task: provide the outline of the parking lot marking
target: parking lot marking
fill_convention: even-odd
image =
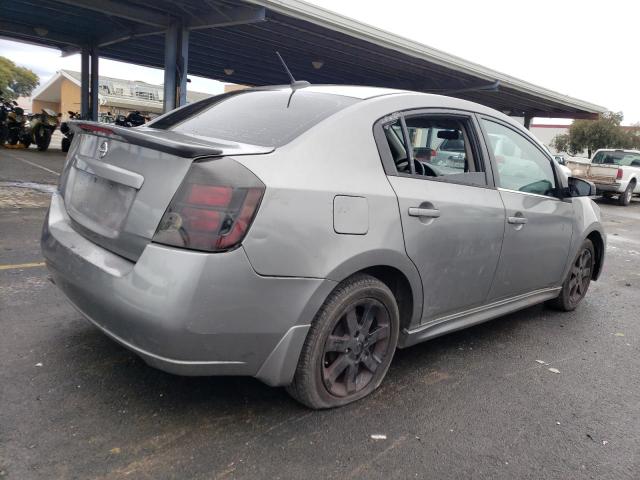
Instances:
[[[61,174],[57,172],[30,161],[17,156],[9,153],[7,152],[10,157],[38,168],[58,176]]]
[[[0,271],[5,270],[21,269],[41,267],[45,265],[45,262],[33,262],[29,263],[17,264],[12,264],[0,265]]]

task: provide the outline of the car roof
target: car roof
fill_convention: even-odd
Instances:
[[[640,150],[628,149],[624,149],[606,148],[602,148],[604,149],[599,149],[594,153],[597,153],[601,151],[608,152],[621,152],[626,154],[627,153],[640,154]]]
[[[318,85],[314,84],[300,89],[300,91],[345,96],[356,98],[363,100],[384,95],[411,93],[418,93],[403,90],[379,87],[362,86],[352,85]],[[271,90],[286,90],[292,88],[288,85],[280,85],[272,87],[266,87]]]

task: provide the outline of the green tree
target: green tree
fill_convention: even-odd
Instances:
[[[6,99],[15,99],[21,96],[29,96],[39,83],[39,77],[32,71],[26,68],[18,66],[9,59],[0,56],[0,96]]]
[[[556,136],[552,141],[552,145],[556,150],[569,153],[574,155],[587,149],[590,157],[593,151],[602,148],[635,148],[640,142],[640,137],[634,132],[621,127],[623,116],[622,112],[607,112],[601,116],[598,120],[576,120],[570,127],[568,133]]]

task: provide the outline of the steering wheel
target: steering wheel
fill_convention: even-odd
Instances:
[[[417,174],[425,176],[437,177],[438,175],[434,169],[430,166],[421,162],[417,161],[415,161],[416,170],[416,174]]]

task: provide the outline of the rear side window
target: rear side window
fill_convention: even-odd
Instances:
[[[384,138],[377,139],[378,145],[386,140],[382,147],[381,153],[388,156],[393,162],[396,174],[411,176],[415,178],[428,179],[479,186],[487,186],[487,181],[483,165],[476,152],[471,135],[472,126],[468,117],[458,116],[419,114],[409,114],[404,117],[404,126],[401,118],[393,119],[391,123],[382,123],[382,131]]]
[[[640,154],[631,152],[617,151],[600,151],[593,157],[592,163],[596,164],[600,164],[622,166],[640,166]]]
[[[161,118],[148,125],[154,128],[171,130],[176,132],[256,145],[278,147],[286,144],[326,118],[360,100],[352,97],[297,90],[293,95],[291,90],[273,90],[249,91],[217,96],[188,106]]]

